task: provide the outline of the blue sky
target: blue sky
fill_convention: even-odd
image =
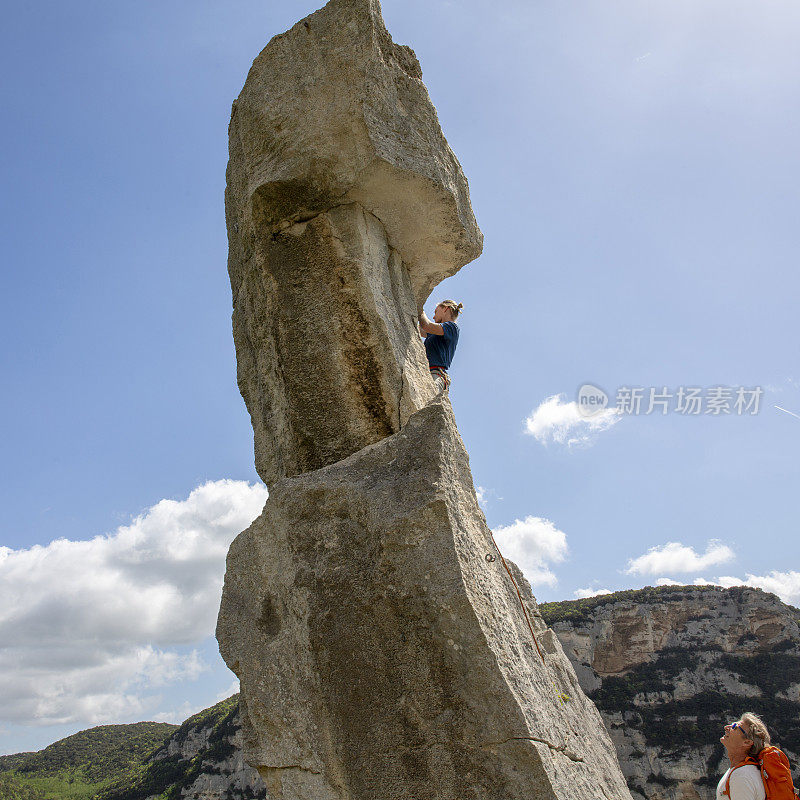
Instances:
[[[525,568],[541,601],[668,581],[750,581],[800,603],[796,486],[800,420],[774,406],[800,414],[796,331],[800,112],[800,7],[790,0],[750,3],[708,0],[529,2],[383,0],[384,17],[394,40],[414,47],[446,136],[464,167],[485,244],[483,256],[435,290],[433,298],[454,297],[466,305],[451,395],[489,522],[505,550]],[[160,4],[76,2],[11,5],[2,28],[2,234],[3,448],[0,642],[0,753],[36,749],[88,725],[158,718],[178,721],[234,689],[211,636],[226,545],[258,512],[267,494],[253,468],[251,428],[235,379],[223,202],[229,111],[253,59],[266,43],[321,3],[178,0]],[[593,429],[570,405],[585,382],[603,388],[613,401],[619,387],[763,387],[757,415],[608,415]]]

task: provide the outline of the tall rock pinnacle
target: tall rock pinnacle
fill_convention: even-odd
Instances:
[[[555,636],[544,626],[524,577],[512,565],[507,573],[477,502],[468,460],[447,396],[436,396],[416,326],[416,312],[434,285],[480,254],[482,237],[472,214],[465,178],[439,127],[412,50],[393,44],[382,22],[378,0],[331,0],[327,6],[272,40],[254,63],[232,115],[226,204],[239,385],[253,421],[257,470],[271,488],[263,513],[231,545],[217,629],[222,656],[239,678],[244,755],[265,781],[271,800],[631,800],[610,741],[595,707],[586,699]]]

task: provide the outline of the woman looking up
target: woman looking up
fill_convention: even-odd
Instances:
[[[448,390],[451,382],[447,371],[451,364],[459,338],[459,328],[455,321],[464,305],[451,300],[445,300],[436,305],[433,320],[429,320],[423,309],[419,316],[419,327],[420,333],[423,337],[431,374],[439,392]]]

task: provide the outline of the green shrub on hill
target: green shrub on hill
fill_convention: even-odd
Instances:
[[[15,773],[3,773],[2,777],[14,780],[17,787],[21,786],[31,793],[31,797],[46,800],[92,800],[98,790],[103,784],[87,783],[80,771],[74,771],[42,776],[21,776]],[[6,800],[4,795],[0,793],[0,800]]]
[[[575,600],[558,601],[539,604],[539,610],[548,627],[560,622],[568,622],[577,627],[590,621],[596,608],[614,603],[627,602],[642,604],[675,601],[685,601],[696,593],[706,593],[710,591],[725,593],[740,601],[746,593],[759,592],[763,591],[752,587],[738,586],[724,589],[713,585],[700,585],[684,586],[669,585],[655,587],[649,586],[639,589],[626,590]],[[800,622],[800,610],[796,610],[796,617]]]
[[[773,648],[773,652],[760,652],[743,655],[721,654],[719,661],[720,665],[741,677],[746,683],[759,687],[765,695],[770,696],[786,691],[792,684],[800,681],[800,655],[783,652],[776,652]]]
[[[9,755],[4,755],[0,756],[0,773],[15,769],[18,766],[26,761],[31,757],[37,754],[34,752],[25,752]]]

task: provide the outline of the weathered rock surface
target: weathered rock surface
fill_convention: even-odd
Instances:
[[[235,293],[259,240],[290,224],[345,203],[357,202],[382,221],[393,247],[408,267],[418,303],[424,301],[435,284],[481,254],[482,238],[470,205],[468,186],[458,160],[446,142],[422,78],[420,66],[412,49],[393,43],[383,23],[378,0],[334,0],[271,41],[254,62],[233,111],[230,129],[231,158],[228,173],[227,211],[233,258],[231,277]]]
[[[752,588],[670,587],[616,593],[587,600],[543,604],[542,615],[552,626],[574,666],[583,689],[597,703],[613,739],[623,769],[634,797],[650,800],[713,800],[718,779],[728,765],[719,741],[722,725],[749,709],[762,715],[777,742],[784,748],[796,768],[800,750],[800,612],[770,594]]]
[[[394,44],[384,26],[377,0],[334,0],[270,42],[255,61],[232,112],[226,196],[230,275],[234,306],[233,322],[240,389],[250,413],[255,433],[256,469],[267,484],[338,460],[400,429],[406,418],[430,398],[432,387],[416,327],[416,313],[434,286],[480,254],[483,241],[471,208],[466,179],[440,128],[412,49]]]
[[[499,560],[486,561],[494,546],[476,500],[468,460],[446,398],[415,413],[402,431],[336,464],[275,483],[262,515],[235,541],[230,550],[217,634],[226,663],[240,676],[243,739],[247,760],[258,768],[273,798],[371,798],[392,799],[545,798],[621,800],[629,796],[606,732],[593,705],[585,698],[555,636],[543,626],[530,593],[527,601],[547,663],[539,657],[513,587]]]
[[[298,223],[264,243],[265,264],[249,271],[237,294],[233,319],[240,389],[248,407],[254,430],[256,469],[266,483],[331,464],[399,430],[409,416],[433,396],[433,386],[416,325],[417,314],[406,271],[397,253],[389,247],[381,222],[354,202],[320,214],[308,222]]]

